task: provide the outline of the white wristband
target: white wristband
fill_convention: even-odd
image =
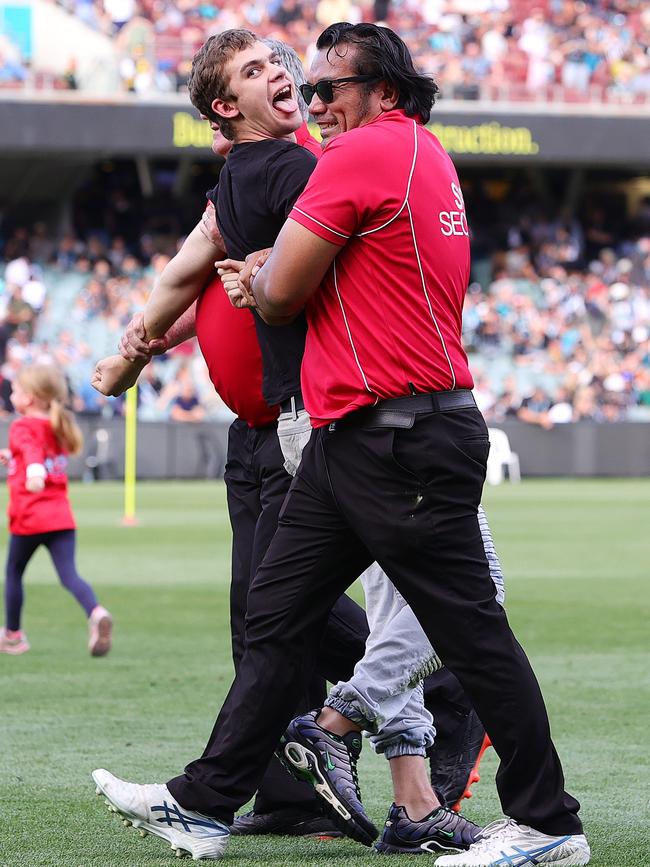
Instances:
[[[28,465],[26,469],[26,478],[29,479],[34,478],[38,478],[45,479],[47,473],[46,469],[44,465],[39,463],[33,463]]]

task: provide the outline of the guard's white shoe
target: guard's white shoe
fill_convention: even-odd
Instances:
[[[584,835],[550,836],[518,823],[511,819],[504,819],[492,823],[485,828],[480,838],[465,851],[458,854],[440,856],[435,862],[436,867],[532,867],[532,865],[545,865],[545,867],[581,867],[588,864],[590,857],[590,849]]]
[[[228,827],[215,819],[185,809],[176,802],[165,785],[159,784],[139,785],[119,779],[106,770],[98,768],[92,774],[97,794],[104,797],[109,810],[120,815],[125,825],[132,825],[143,837],[150,833],[168,841],[177,856],[189,855],[195,860],[216,860],[222,857],[226,849],[230,834]]]

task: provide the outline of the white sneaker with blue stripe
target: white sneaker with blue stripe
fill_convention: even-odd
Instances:
[[[435,862],[436,867],[533,867],[538,864],[547,867],[581,867],[588,864],[590,857],[590,849],[584,835],[573,835],[553,836],[545,834],[507,818],[492,823],[485,827],[479,839],[465,851],[458,854],[441,856]]]
[[[149,833],[167,840],[177,856],[189,855],[195,860],[216,860],[222,857],[226,849],[230,835],[228,827],[217,820],[186,809],[177,803],[164,784],[135,784],[119,779],[106,770],[98,768],[92,774],[97,794],[104,797],[109,810],[120,815],[125,825],[132,825],[143,837]]]

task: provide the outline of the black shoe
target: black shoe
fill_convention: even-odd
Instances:
[[[411,821],[403,807],[393,804],[390,809],[380,841],[374,845],[379,852],[389,854],[412,854],[416,855],[449,850],[467,850],[477,839],[482,829],[459,814],[444,807],[437,808],[421,821]]]
[[[478,768],[484,752],[491,743],[476,712],[472,709],[449,737],[436,738],[434,745],[428,752],[431,769],[431,784],[443,805],[458,811],[463,798],[471,798],[471,785],[480,780]]]
[[[366,814],[362,804],[357,775],[356,764],[361,751],[362,738],[358,732],[351,732],[341,737],[327,731],[317,724],[316,718],[321,711],[317,710],[293,719],[283,736],[276,754],[285,767],[298,779],[310,783],[322,801],[326,813],[346,835],[369,847],[378,835],[378,831]]]
[[[250,835],[270,835],[338,838],[344,836],[331,820],[322,814],[291,807],[277,809],[266,813],[257,813],[253,810],[235,818],[234,822],[230,829],[230,833],[237,836]]]

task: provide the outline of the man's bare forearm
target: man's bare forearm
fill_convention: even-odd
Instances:
[[[196,300],[207,282],[214,274],[214,260],[223,256],[224,252],[217,244],[205,237],[199,224],[188,237],[177,254],[164,269],[145,307],[143,314],[137,315],[131,322],[121,341],[131,345],[126,337],[132,329],[131,342],[135,342],[137,349],[146,348],[145,342],[164,337],[167,348],[177,345],[195,335]],[[117,396],[133,385],[150,359],[146,356],[141,357],[137,350],[134,354],[111,356],[98,362],[91,381],[93,386],[103,394]]]
[[[92,386],[101,393],[107,396],[119,396],[135,384],[141,372],[147,364],[148,360],[139,359],[135,361],[126,360],[120,355],[113,355],[100,360],[96,366],[91,379]]]
[[[175,257],[169,262],[163,271],[146,304],[144,311],[144,324],[147,341],[165,335],[178,319],[196,300],[210,277],[214,275],[214,261],[225,256],[225,250],[206,238],[198,225],[190,234]]]
[[[292,320],[302,310],[319,286],[340,248],[336,245],[325,240],[289,218],[282,228],[270,255],[256,275],[251,274],[250,288],[254,296],[260,316],[270,325],[283,325]]]
[[[165,335],[167,347],[170,348],[177,346],[196,335],[196,310],[197,302],[195,301],[176,321],[167,331]]]

